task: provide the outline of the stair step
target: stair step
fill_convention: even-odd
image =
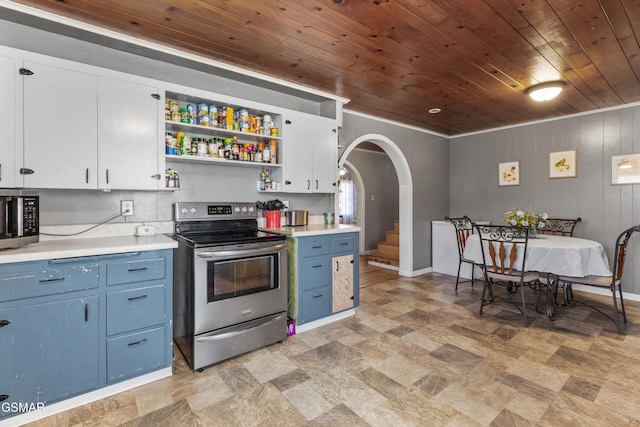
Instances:
[[[393,231],[387,231],[386,234],[386,242],[391,243],[399,243],[399,232]]]
[[[378,256],[385,257],[393,259],[399,259],[399,245],[397,244],[383,242],[377,243],[377,251],[376,255]]]
[[[381,264],[389,265],[397,267],[399,267],[399,260],[376,255],[370,255],[368,259],[369,259],[369,262],[373,262]]]
[[[394,230],[392,231],[399,233],[400,229],[399,220],[394,220]]]

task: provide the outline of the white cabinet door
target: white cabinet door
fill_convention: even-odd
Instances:
[[[337,170],[337,135],[334,131],[335,123],[331,120],[304,115],[296,115],[290,114],[284,116],[283,142],[285,154],[284,167],[284,180],[283,191],[294,193],[333,193],[336,189],[335,185]]]
[[[98,77],[98,189],[127,189],[154,190],[159,188],[160,172],[158,163],[160,144],[158,122],[161,112],[158,106],[163,103],[158,89],[146,85],[103,77]]]
[[[39,188],[48,188],[83,189],[96,188],[97,152],[97,109],[96,76],[56,66],[26,60],[22,67],[27,70],[27,74],[20,76],[23,80],[24,110],[24,141],[23,168],[33,173],[22,174],[24,187]]]
[[[15,105],[16,99],[15,88],[17,67],[15,58],[0,56],[0,187],[5,188],[15,187],[15,146],[16,140],[15,131]]]
[[[283,149],[284,153],[283,166],[283,191],[291,193],[304,193],[311,192],[313,156],[312,157],[313,142],[310,136],[309,120],[303,117],[291,115],[287,115],[282,118],[284,123],[283,130]]]
[[[337,127],[335,123],[329,122],[318,122],[318,127],[314,132],[316,137],[313,149],[313,174],[312,191],[319,193],[332,193],[336,191],[338,170],[337,163]]]

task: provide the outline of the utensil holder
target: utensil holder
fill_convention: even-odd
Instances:
[[[265,211],[266,223],[266,228],[280,228],[281,224],[281,211]]]

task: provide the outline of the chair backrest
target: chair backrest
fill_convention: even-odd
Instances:
[[[545,224],[544,228],[538,229],[537,232],[544,234],[548,234],[565,236],[572,237],[574,232],[575,227],[578,222],[581,222],[581,218],[579,217],[574,219],[554,218],[548,218],[545,220]]]
[[[491,271],[495,273],[513,275],[520,275],[524,274],[524,265],[529,237],[529,229],[525,228],[503,225],[475,225],[480,241],[484,265],[487,272]],[[517,258],[521,258],[521,262],[517,264]]]
[[[623,271],[627,248],[628,243],[631,237],[634,232],[640,232],[640,224],[623,231],[616,240],[615,252],[614,257],[614,264],[613,269],[614,281],[619,280],[622,278]]]
[[[455,218],[451,218],[447,216],[444,220],[451,222],[455,229],[459,252],[460,257],[463,254],[466,246],[466,242],[468,238],[473,232],[473,223],[468,216],[459,217]]]

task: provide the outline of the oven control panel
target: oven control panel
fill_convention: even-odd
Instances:
[[[205,202],[179,202],[174,204],[174,221],[181,221],[215,220],[236,219],[252,219],[258,217],[258,211],[256,203],[240,202],[225,202],[227,203],[213,202],[209,203]]]

